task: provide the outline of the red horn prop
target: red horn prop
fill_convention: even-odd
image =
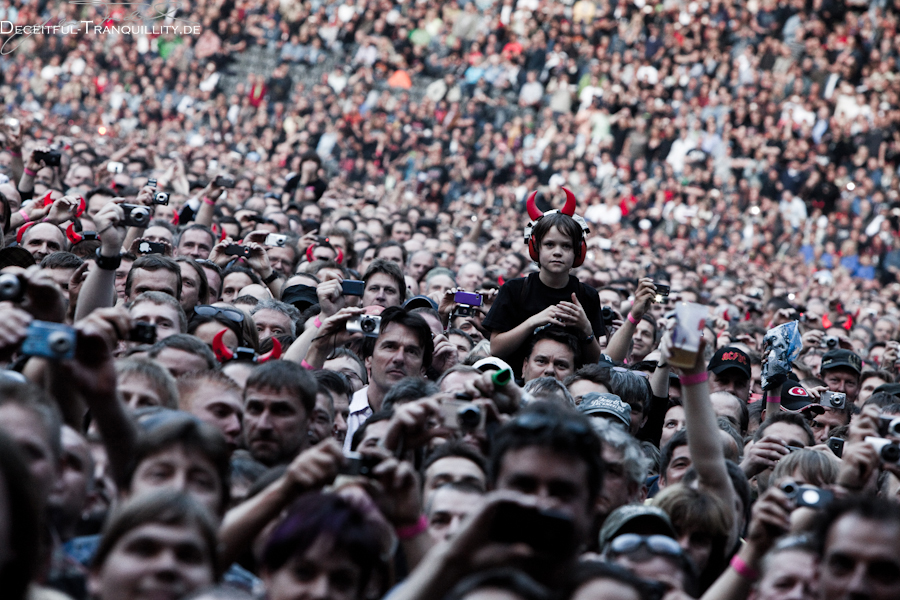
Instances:
[[[282,345],[275,337],[271,338],[273,346],[271,350],[267,353],[256,358],[256,363],[262,363],[271,360],[280,359],[282,352]]]
[[[52,204],[53,200],[51,196],[52,196],[52,190],[47,192],[43,198],[42,203],[43,201],[43,206],[48,206],[46,205]]]
[[[217,333],[214,337],[212,347],[215,355],[219,362],[225,362],[232,359],[234,355],[232,351],[224,344],[223,339],[228,329],[226,328]]]
[[[28,228],[36,224],[36,222],[30,222],[23,225],[17,230],[16,239],[17,243],[21,245],[24,234]]]
[[[75,218],[79,218],[85,212],[86,208],[86,202],[84,198],[83,197],[79,197],[79,205],[75,215]]]
[[[566,198],[566,202],[561,212],[569,217],[573,216],[576,208],[577,200],[573,193],[568,189],[562,186],[562,190],[565,192]]]
[[[526,202],[527,211],[530,218],[535,221],[543,216],[543,213],[536,207],[535,202],[537,191],[534,191],[528,198]]]
[[[74,223],[70,223],[66,230],[66,235],[71,244],[75,244],[83,240],[83,236],[77,233],[74,228]]]
[[[337,252],[337,256],[335,260],[338,264],[342,264],[342,263],[344,256],[342,251],[338,248],[336,248]]]
[[[306,257],[308,262],[313,262],[313,253],[316,246],[316,244],[312,244],[307,248],[306,253]]]
[[[227,236],[227,234],[223,226],[219,239],[220,242],[225,240]]]
[[[173,212],[173,217],[172,215],[171,223],[176,226],[178,226],[180,220],[178,212]]]

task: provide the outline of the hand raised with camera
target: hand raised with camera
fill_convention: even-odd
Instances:
[[[140,190],[136,198],[135,203],[141,205],[151,207],[155,206],[153,200],[154,194],[156,193],[157,189],[152,186],[145,185]]]
[[[132,326],[132,322],[127,310],[121,307],[96,309],[87,317],[75,323],[74,327],[77,334],[75,358],[65,363],[70,379],[84,396],[103,398],[114,397],[116,389],[116,376],[113,358],[113,352],[119,341],[126,338]]]
[[[870,405],[863,408],[860,414],[854,416],[851,422],[849,434],[847,440],[852,443],[864,442],[866,437],[872,436],[876,437],[880,437],[879,431],[881,411],[878,406]]]
[[[495,383],[493,377],[496,372],[488,371],[477,378],[465,383],[465,392],[476,398],[480,397],[490,398],[498,411],[505,414],[512,414],[518,411],[521,405],[523,390],[515,382],[510,373],[508,382],[504,385]]]
[[[891,340],[886,343],[885,350],[882,355],[880,360],[879,367],[886,370],[893,371],[895,368],[898,358],[900,355],[900,344],[895,341]]]
[[[801,339],[804,351],[819,347],[824,337],[824,332],[820,330],[811,329],[802,334]]]
[[[880,461],[879,452],[870,444],[863,441],[845,444],[841,459],[841,463],[837,478],[836,484],[852,492],[860,492],[872,483],[877,474]]]
[[[744,458],[740,465],[748,479],[769,468],[774,468],[778,461],[789,453],[787,445],[782,439],[768,435],[755,442],[746,450]]]
[[[208,259],[221,268],[225,268],[226,265],[234,259],[234,257],[226,254],[225,252],[228,247],[236,244],[232,237],[227,237],[214,245],[209,255]]]
[[[397,406],[382,439],[382,446],[391,451],[396,451],[402,443],[404,450],[423,447],[444,430],[436,427],[442,417],[440,399],[452,397],[447,394],[437,394],[439,395],[424,398]]]
[[[51,223],[58,224],[66,222],[74,219],[81,203],[82,199],[78,196],[63,196],[53,201],[47,216],[46,220]]]
[[[651,278],[645,277],[640,279],[637,289],[634,296],[634,301],[630,313],[635,321],[640,320],[649,309],[655,298],[656,294],[656,286]]]
[[[64,322],[66,311],[65,298],[59,285],[46,274],[38,265],[27,268],[23,275],[26,281],[24,299],[21,307],[28,312],[36,319],[44,321]]]
[[[25,168],[35,172],[46,166],[43,159],[38,160],[38,156],[48,153],[52,150],[48,145],[39,145],[34,147],[33,147],[31,152],[28,156],[28,158],[25,163]]]
[[[292,494],[298,494],[322,488],[334,481],[344,460],[340,444],[332,438],[328,438],[299,454],[288,466],[284,476],[284,482]]]
[[[376,493],[375,498],[381,512],[396,528],[414,526],[419,520],[423,512],[423,504],[418,475],[413,465],[406,461],[399,460],[382,452],[385,457],[373,470],[372,475],[374,480],[379,484],[381,493]]]
[[[103,206],[94,217],[94,220],[101,243],[101,255],[106,256],[114,256],[119,253],[126,236],[126,228],[124,222],[124,212],[121,206],[125,199],[117,198]]]
[[[330,279],[319,284],[316,289],[317,296],[321,310],[320,318],[325,317],[329,317],[346,307],[346,298],[343,294],[342,279]]]
[[[457,349],[444,334],[433,337],[434,348],[432,362],[432,366],[438,373],[442,373],[456,365],[458,362],[458,353]]]
[[[1,302],[0,307],[0,360],[9,361],[27,335],[27,328],[33,319],[32,315],[8,302]]]
[[[791,512],[794,508],[792,502],[779,487],[771,487],[761,495],[753,507],[746,542],[753,545],[753,549],[760,557],[768,551],[781,535],[790,530],[790,524]]]
[[[246,260],[249,266],[263,279],[268,278],[272,273],[272,269],[268,255],[264,247],[258,243],[252,242],[248,242],[245,238],[243,246],[250,249],[250,253]]]

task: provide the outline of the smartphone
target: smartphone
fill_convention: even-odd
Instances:
[[[231,256],[250,257],[251,249],[238,244],[233,244],[226,247],[224,251],[225,255]]]
[[[124,163],[112,161],[107,164],[107,171],[112,174],[121,174],[124,170]]]
[[[277,234],[268,234],[265,240],[264,245],[271,247],[284,247],[287,239],[287,235]]]
[[[362,296],[364,292],[365,282],[357,280],[342,280],[342,293],[346,296]]]
[[[498,505],[490,530],[489,536],[492,540],[503,543],[526,543],[543,555],[554,556],[564,556],[571,553],[573,545],[577,543],[574,526],[571,518],[557,511],[527,507],[511,502]]]
[[[227,189],[233,189],[235,186],[235,180],[233,177],[225,175],[220,175],[215,178],[214,183],[216,187]]]
[[[469,306],[481,306],[483,302],[483,298],[481,294],[461,291],[454,294],[454,302]]]
[[[159,242],[141,241],[138,247],[138,252],[142,254],[164,254],[165,250],[165,245]]]

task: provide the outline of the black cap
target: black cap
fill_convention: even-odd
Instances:
[[[825,370],[840,367],[846,367],[852,369],[859,375],[862,371],[862,361],[860,357],[852,351],[844,349],[837,349],[826,352],[822,357],[820,371],[824,372]]]
[[[900,397],[900,383],[885,383],[878,387],[873,390],[873,395],[877,393],[885,393],[896,396]]]
[[[315,287],[302,284],[298,284],[289,287],[284,290],[282,294],[282,301],[295,306],[298,310],[303,311],[313,305],[318,304],[318,300]]]
[[[747,354],[738,348],[730,346],[726,346],[718,350],[710,361],[708,366],[708,370],[717,375],[728,369],[740,369],[749,380],[752,377],[750,364],[750,360]]]
[[[0,250],[0,269],[10,266],[16,266],[26,268],[36,264],[33,255],[21,246],[10,246]]]
[[[812,395],[795,380],[788,379],[783,384],[781,390],[781,407],[786,410],[792,412],[804,412],[820,414],[824,413],[825,409],[812,397]]]
[[[408,310],[411,310],[417,308],[430,308],[437,310],[439,305],[431,298],[425,295],[417,295],[407,300],[402,306]]]

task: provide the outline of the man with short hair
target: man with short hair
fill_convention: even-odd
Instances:
[[[467,291],[474,292],[480,288],[485,278],[485,269],[480,263],[474,262],[470,262],[460,267],[456,278],[458,286],[462,289]]]
[[[375,259],[366,270],[363,280],[365,284],[361,305],[365,307],[376,305],[387,308],[402,305],[406,298],[406,286],[404,277],[397,263],[383,259]]]
[[[728,346],[719,349],[710,361],[707,369],[712,375],[709,379],[710,392],[730,392],[746,403],[749,402],[750,384],[752,376],[749,356],[743,351],[736,347]]]
[[[852,351],[843,349],[833,349],[823,354],[820,369],[821,377],[830,391],[835,392],[845,393],[847,397],[847,402],[852,404],[857,402],[860,387],[859,382],[862,369],[862,359]]]
[[[472,512],[478,509],[483,501],[484,491],[473,485],[464,483],[447,483],[436,489],[431,495],[425,506],[425,515],[428,520],[428,535],[437,543],[448,540],[454,536]]]
[[[241,440],[243,413],[243,401],[241,389],[228,377],[217,371],[202,371],[183,374],[177,381],[179,396],[179,409],[192,414],[202,421],[214,426],[221,431],[232,452],[240,446]]]
[[[603,485],[597,503],[597,521],[600,525],[609,514],[621,506],[642,502],[645,495],[644,486],[650,461],[645,457],[637,440],[621,428],[614,426],[607,420],[592,424],[601,441],[604,470]]]
[[[158,341],[179,333],[184,334],[187,330],[187,317],[179,302],[169,294],[156,291],[147,291],[140,294],[131,302],[127,306],[130,315],[134,321],[154,325],[156,329],[156,337]]]
[[[178,234],[175,241],[176,245],[175,252],[176,256],[187,256],[196,260],[203,259],[208,259],[210,253],[215,243],[215,237],[209,228],[203,225],[196,223],[188,226]]]
[[[318,387],[314,378],[306,369],[292,362],[279,360],[265,363],[256,369],[247,380],[244,395],[244,436],[246,445],[254,459],[270,467],[288,463],[308,446],[308,436],[309,418],[316,404],[315,391]]]
[[[194,336],[178,333],[157,341],[148,352],[148,356],[170,371],[171,375],[177,378],[186,373],[211,370],[215,368],[217,364],[215,356],[207,344]]]
[[[287,334],[291,336],[295,335],[296,321],[300,319],[301,315],[298,309],[291,305],[277,300],[262,300],[250,310],[261,342],[271,337]]]
[[[418,250],[410,255],[406,270],[406,274],[411,277],[417,282],[421,282],[427,273],[436,266],[436,261],[433,253],[428,250]]]
[[[442,486],[450,483],[463,484],[473,487],[484,492],[487,487],[487,467],[485,459],[481,454],[470,446],[460,441],[452,441],[440,445],[426,459],[422,469],[423,478],[423,501],[428,502],[432,493]]]
[[[412,236],[412,226],[407,220],[395,220],[391,226],[390,231],[390,239],[401,244],[409,240]]]
[[[69,283],[73,274],[85,261],[71,252],[55,252],[43,258],[40,262],[40,266],[47,274],[65,293],[64,295],[68,298]]]
[[[541,377],[553,377],[561,381],[573,374],[580,365],[580,347],[576,338],[557,327],[550,326],[541,330],[531,338],[531,346],[522,366],[522,375],[524,382]]]
[[[832,505],[816,521],[819,556],[818,582],[820,600],[864,599],[869,600],[893,600],[900,597],[900,510],[895,503],[865,495],[849,497]]]
[[[59,227],[51,223],[42,223],[40,222],[28,227],[22,235],[20,245],[32,255],[38,264],[47,256],[56,252],[66,251],[69,246],[68,241],[64,233]]]
[[[130,300],[142,293],[150,291],[166,293],[178,300],[181,299],[182,279],[180,266],[174,260],[158,255],[145,255],[134,261],[126,279],[125,288],[126,300]]]

